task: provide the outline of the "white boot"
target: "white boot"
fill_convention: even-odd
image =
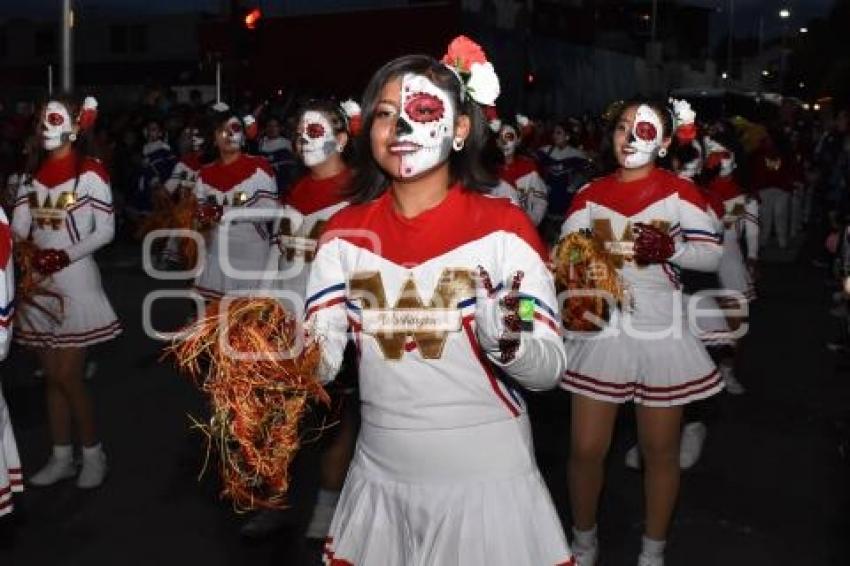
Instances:
[[[583,531],[573,528],[573,541],[569,547],[578,566],[596,566],[598,555],[598,547],[597,528],[595,525],[591,530]]]
[[[29,483],[34,486],[41,487],[52,485],[64,479],[70,478],[76,474],[76,469],[73,462],[72,449],[71,445],[53,446],[53,452],[49,458],[45,466],[29,478]]]
[[[720,372],[723,378],[726,390],[729,394],[736,395],[743,395],[746,391],[743,385],[736,379],[734,369],[731,365],[720,365]]]
[[[84,447],[82,469],[77,480],[77,487],[83,489],[92,489],[100,486],[104,481],[107,471],[106,457],[102,449],[100,443],[92,447]]]
[[[625,457],[625,463],[626,467],[636,470],[641,470],[641,457],[639,449],[639,446],[636,444],[626,452]]]
[[[341,492],[321,489],[318,495],[317,501],[314,507],[310,523],[307,529],[306,534],[306,538],[323,540],[327,537]]]
[[[682,433],[680,447],[680,468],[686,470],[692,467],[699,460],[707,433],[707,427],[702,422],[694,422],[684,425]]]
[[[659,541],[643,536],[642,539],[642,550],[638,558],[638,566],[664,566],[664,550],[666,545],[666,541]]]

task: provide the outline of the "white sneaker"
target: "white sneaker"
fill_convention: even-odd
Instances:
[[[107,471],[106,457],[102,450],[99,450],[92,454],[84,454],[82,468],[76,483],[77,487],[83,489],[92,489],[100,486],[104,481]]]
[[[306,538],[313,539],[324,540],[327,536],[330,530],[330,526],[335,512],[335,506],[316,504],[314,507],[310,523],[306,531]]]
[[[598,555],[598,539],[595,535],[590,541],[585,541],[585,544],[580,544],[578,540],[574,537],[573,541],[570,545],[570,549],[576,562],[577,566],[596,566]]]
[[[72,459],[59,459],[51,455],[45,466],[29,478],[29,484],[38,487],[43,487],[52,485],[64,479],[72,477],[76,474],[76,468]]]
[[[96,361],[87,361],[85,366],[84,375],[84,380],[88,381],[93,379],[97,373],[98,365]]]
[[[721,371],[727,392],[733,395],[741,395],[747,391],[742,384],[736,379],[733,368],[729,367],[721,367]]]
[[[663,555],[648,555],[641,553],[638,558],[638,566],[664,566],[664,559]]]
[[[692,467],[699,460],[707,433],[707,427],[701,422],[687,423],[683,428],[680,446],[680,468],[686,470]]]
[[[627,451],[625,455],[625,463],[626,467],[636,470],[641,470],[641,457],[638,444],[636,444]]]

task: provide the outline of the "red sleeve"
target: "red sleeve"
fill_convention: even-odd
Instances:
[[[0,223],[0,269],[4,269],[7,265],[12,252],[12,237],[9,225],[5,223]]]

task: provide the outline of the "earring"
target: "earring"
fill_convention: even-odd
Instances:
[[[453,146],[454,151],[458,152],[462,150],[463,150],[465,143],[465,139],[460,137],[455,137],[452,143],[452,148]]]
[[[344,152],[345,146],[344,144],[337,144],[336,151],[341,154],[342,153]]]
[[[77,140],[77,134],[75,133],[70,133],[68,137],[69,141],[73,142]]]
[[[659,151],[658,154],[659,157],[663,159],[664,158],[666,157],[667,153],[667,149],[662,147]]]

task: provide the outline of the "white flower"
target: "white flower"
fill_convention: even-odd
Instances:
[[[98,105],[97,101],[94,97],[88,96],[84,99],[82,108],[86,110],[92,110],[97,109]]]
[[[488,62],[484,63],[473,63],[471,67],[469,80],[467,81],[466,86],[471,98],[481,105],[490,106],[494,105],[500,93],[500,86],[498,77],[492,64]]]
[[[526,116],[522,114],[516,114],[515,118],[516,122],[516,123],[521,129],[527,127],[530,123],[530,119]]]
[[[696,114],[687,100],[678,100],[670,98],[670,102],[673,107],[673,112],[677,122],[677,125],[688,124],[694,123],[696,118]]]
[[[495,133],[497,133],[501,130],[502,124],[501,120],[497,118],[496,118],[489,121],[489,126],[491,130]]]
[[[251,126],[255,124],[256,120],[254,116],[252,115],[248,115],[243,118],[243,121],[246,128]]]
[[[361,107],[355,100],[349,99],[341,103],[340,105],[346,115],[350,118],[361,114]]]

